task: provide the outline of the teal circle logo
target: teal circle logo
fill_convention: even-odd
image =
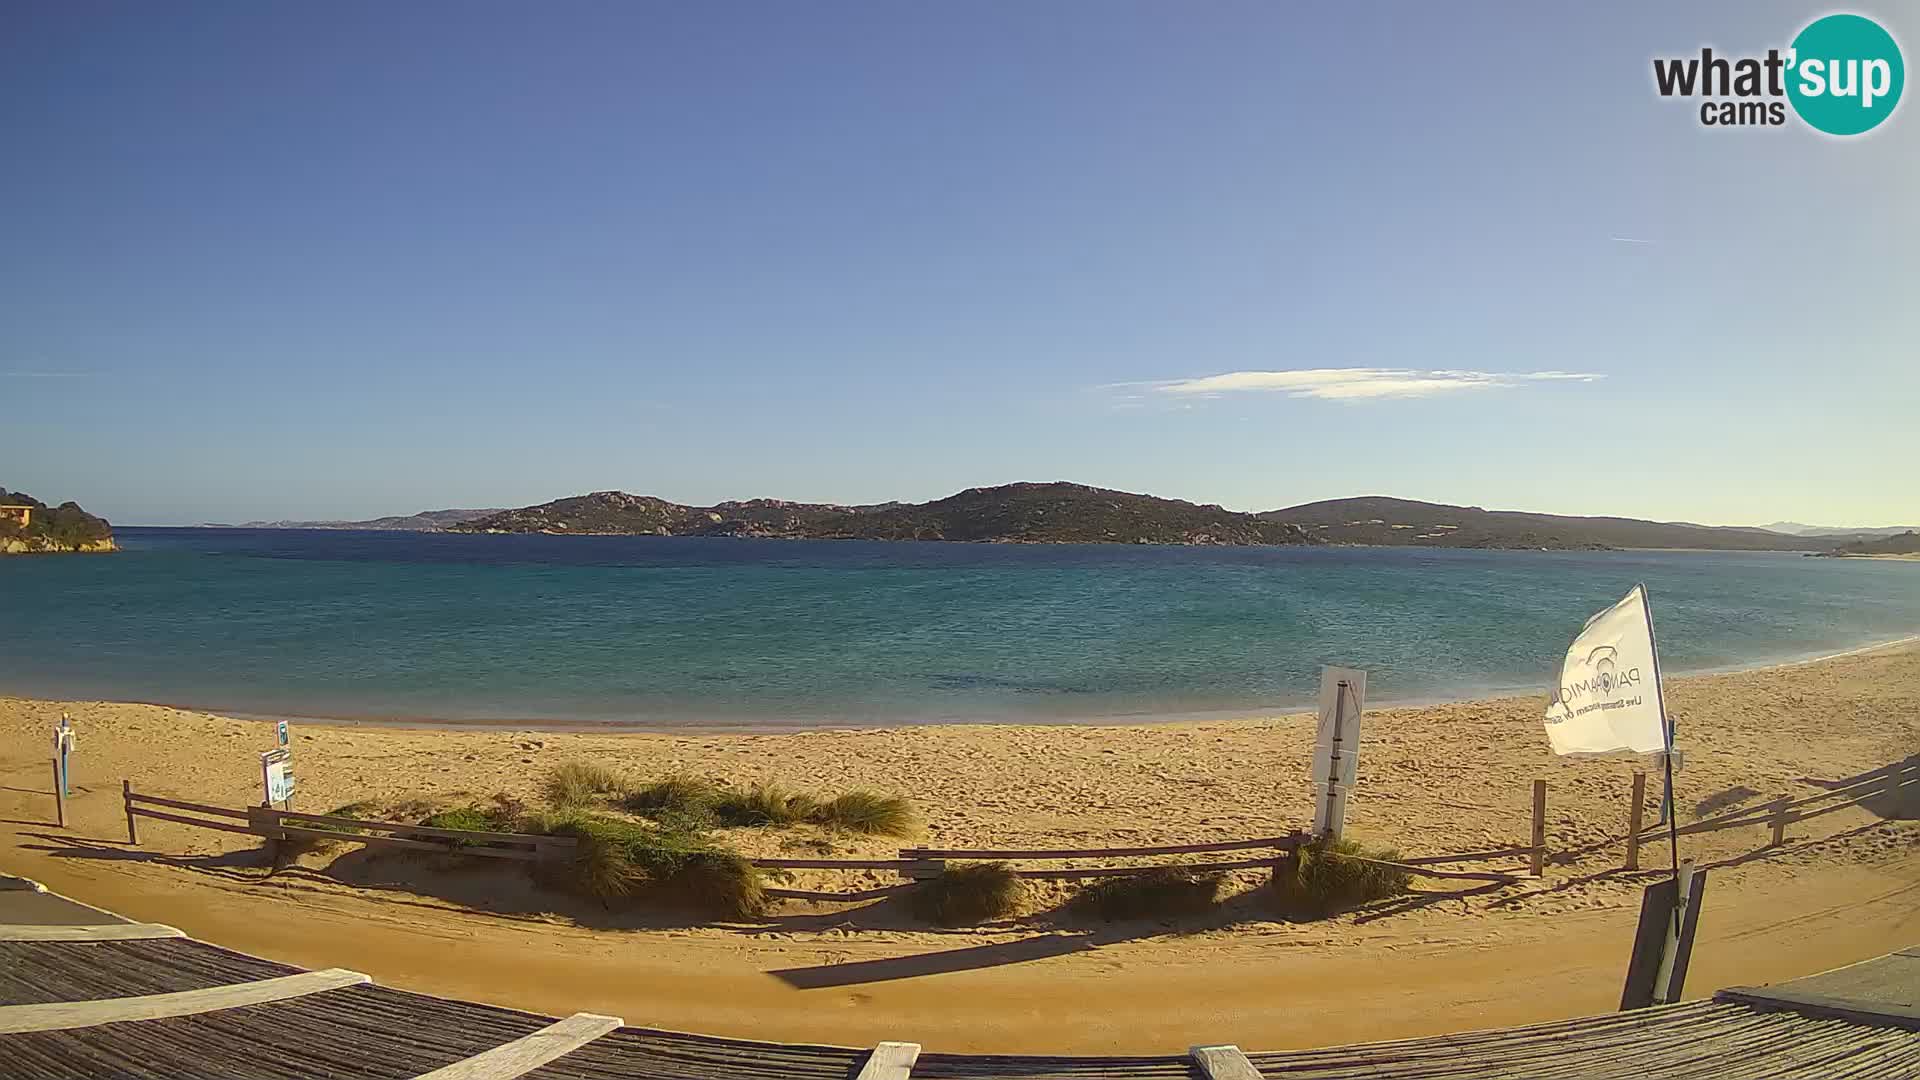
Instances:
[[[1793,41],[1786,92],[1796,113],[1809,125],[1830,135],[1847,136],[1862,134],[1881,124],[1897,107],[1904,85],[1904,64],[1897,42],[1875,21],[1855,14],[1836,14],[1823,17],[1806,26]]]

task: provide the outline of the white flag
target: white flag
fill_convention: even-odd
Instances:
[[[1592,617],[1568,650],[1545,717],[1547,734],[1555,754],[1654,753],[1668,749],[1650,615],[1644,587],[1637,585],[1620,602]]]

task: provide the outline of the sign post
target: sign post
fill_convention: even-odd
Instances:
[[[78,744],[67,713],[63,712],[60,723],[55,732],[54,742],[57,764],[58,781],[61,797],[71,796],[69,777],[69,756]]]
[[[1360,723],[1363,710],[1367,675],[1364,670],[1327,666],[1322,671],[1318,733],[1310,778],[1315,782],[1315,813],[1313,836],[1338,839],[1343,829],[1349,792],[1357,782],[1357,766],[1360,742]]]
[[[290,738],[289,721],[282,719],[277,722],[276,726],[278,745],[281,747],[289,747],[290,743]]]
[[[71,793],[69,775],[69,758],[77,743],[68,715],[63,711],[60,723],[55,730],[53,740],[52,775],[54,794],[56,801],[56,827],[66,828],[66,802]]]

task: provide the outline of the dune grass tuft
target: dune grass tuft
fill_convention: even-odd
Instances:
[[[869,835],[908,836],[914,831],[916,820],[912,805],[904,798],[857,790],[827,800],[774,783],[761,783],[739,791],[703,778],[676,774],[629,791],[620,802],[626,810],[661,822],[691,827],[783,827],[808,824]]]
[[[430,828],[487,832],[507,831],[512,826],[512,818],[493,808],[473,805],[442,810],[424,818],[419,824]]]
[[[1405,891],[1412,877],[1408,871],[1341,856],[1357,856],[1368,859],[1394,861],[1400,857],[1396,849],[1370,848],[1356,840],[1344,839],[1329,841],[1322,839],[1297,849],[1275,869],[1273,884],[1274,899],[1281,913],[1295,919],[1318,919],[1377,900],[1389,898]]]
[[[1217,905],[1227,877],[1221,872],[1196,873],[1173,867],[1164,867],[1132,875],[1099,879],[1075,895],[1070,904],[1072,911],[1110,921],[1171,918],[1204,913]]]
[[[812,796],[773,784],[757,784],[746,791],[724,791],[712,802],[710,809],[716,819],[723,824],[735,826],[787,826],[811,821],[821,808],[820,802]]]
[[[919,882],[910,894],[912,910],[917,917],[944,926],[971,925],[1012,914],[1025,894],[1023,884],[1003,862],[950,863],[940,876]]]
[[[534,864],[537,880],[551,888],[608,901],[649,893],[721,917],[745,917],[765,910],[766,899],[759,873],[743,856],[702,836],[697,830],[624,820],[575,808],[531,814],[520,825],[540,834],[573,837],[578,842],[572,860],[558,864]]]
[[[425,817],[418,824],[429,828],[483,832],[509,832],[514,830],[516,815],[508,804],[497,801],[493,806],[471,805],[444,809]],[[473,841],[454,840],[454,847],[472,846]],[[445,840],[435,837],[420,837],[426,839]]]
[[[626,896],[633,891],[636,875],[619,822],[576,809],[535,811],[520,823],[520,829],[543,835],[570,837],[576,841],[573,856],[564,863],[537,861],[530,865],[536,881],[555,890],[607,901]]]
[[[915,827],[915,816],[911,804],[902,798],[868,791],[851,791],[818,806],[811,820],[825,826],[868,835],[904,837],[911,834]]]
[[[607,766],[585,761],[570,761],[555,767],[543,781],[542,792],[548,804],[558,808],[588,806],[600,795],[626,795],[629,786],[624,778]]]
[[[724,789],[712,781],[691,775],[674,775],[642,786],[629,792],[622,801],[622,805],[631,812],[652,816],[663,813],[675,813],[692,816],[707,815],[724,794]]]

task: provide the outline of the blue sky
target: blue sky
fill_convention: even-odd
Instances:
[[[0,483],[135,523],[363,516],[449,506],[517,505],[607,487],[697,502],[763,495],[844,502],[937,497],[969,485],[1060,478],[1253,509],[1366,492],[1492,506],[1729,522],[1905,523],[1920,516],[1911,464],[1920,341],[1920,121],[1909,102],[1872,136],[1843,141],[1788,127],[1706,130],[1692,105],[1653,94],[1650,58],[1782,46],[1823,7],[1806,5],[1305,5],[1070,2],[1039,4],[512,3],[142,4],[9,3],[0,14]],[[1865,5],[1904,42],[1920,41],[1912,8]]]

